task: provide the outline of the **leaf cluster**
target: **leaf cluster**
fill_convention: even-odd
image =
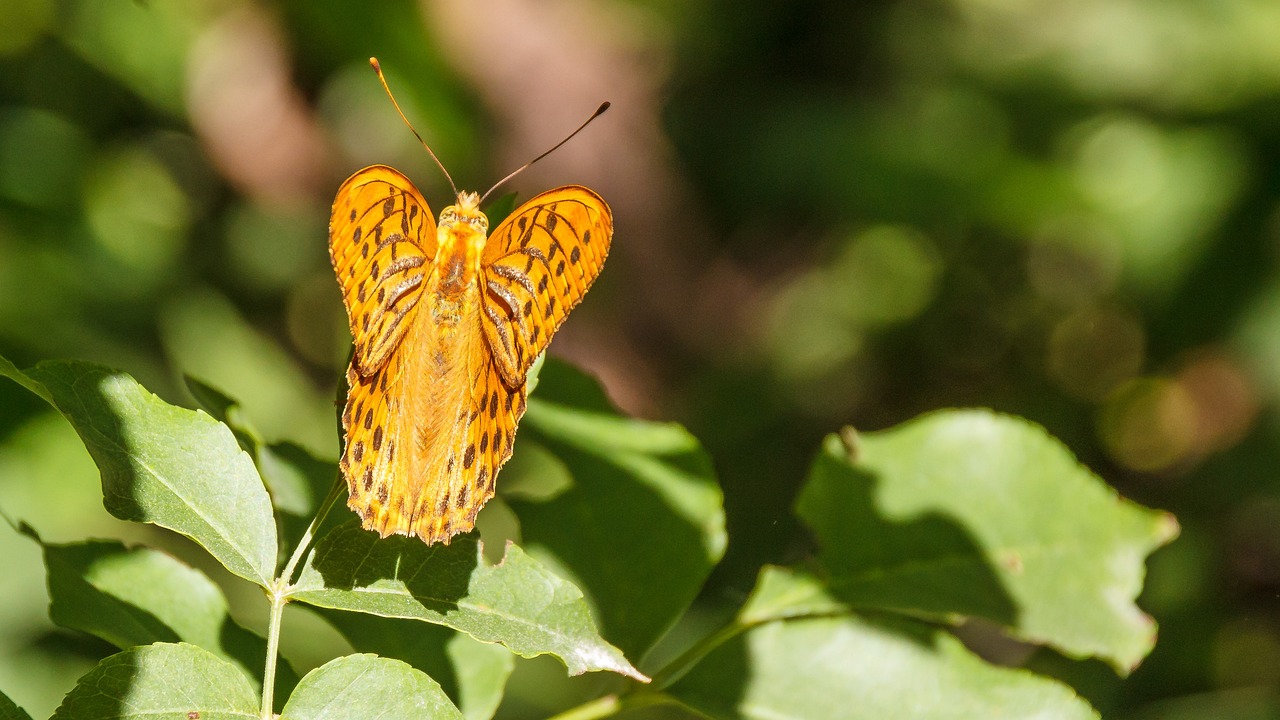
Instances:
[[[515,516],[517,542],[489,548],[478,532],[432,547],[410,538],[378,539],[335,503],[344,486],[332,463],[258,434],[233,399],[196,380],[189,385],[204,411],[167,404],[124,373],[81,362],[45,362],[23,372],[0,357],[0,372],[45,400],[71,423],[100,470],[105,508],[114,516],[165,528],[193,540],[235,576],[261,587],[273,604],[266,638],[232,620],[223,590],[204,573],[159,550],[97,539],[52,545],[24,524],[20,529],[43,547],[54,622],[94,635],[121,649],[82,678],[55,713],[55,718],[406,717],[488,720],[497,710],[517,657],[555,656],[571,674],[608,670],[619,678],[597,698],[558,717],[579,720],[665,708],[676,715],[720,718],[1003,717],[1092,718],[1097,713],[1066,684],[982,658],[959,639],[972,626],[1075,657],[1102,658],[1123,674],[1135,667],[1155,643],[1155,624],[1134,605],[1147,555],[1177,533],[1173,519],[1120,498],[1042,429],[1020,419],[981,411],[942,411],[880,433],[831,435],[816,456],[795,511],[814,533],[817,552],[795,567],[763,567],[754,591],[729,615],[694,636],[695,600],[727,544],[723,503],[710,458],[681,426],[619,415],[594,381],[561,362],[544,364],[497,501]],[[357,654],[339,657],[299,677],[278,655],[281,608],[295,602],[309,606],[349,640]],[[28,717],[0,693],[0,719]]]

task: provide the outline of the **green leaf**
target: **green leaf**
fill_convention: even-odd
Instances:
[[[316,458],[307,448],[289,441],[268,443],[245,415],[238,401],[215,387],[191,376],[184,376],[186,385],[201,407],[230,428],[242,448],[253,458],[255,465],[267,488],[278,519],[282,555],[287,555],[298,543],[331,488],[339,481],[337,463]],[[352,515],[336,508],[326,518],[320,530],[326,531],[348,520]]]
[[[337,718],[348,720],[383,720],[389,718],[421,718],[425,720],[462,720],[462,715],[452,704],[436,682],[425,674],[400,661],[365,654],[341,657],[331,661],[307,674],[284,706],[279,720],[326,720]]]
[[[344,635],[356,650],[401,660],[424,672],[438,682],[467,720],[489,720],[496,711],[504,694],[506,682],[514,667],[514,655],[501,645],[484,643],[445,627],[396,618],[388,618],[358,613],[322,610],[321,614]]]
[[[594,601],[603,633],[631,656],[641,656],[685,611],[724,552],[726,541],[722,495],[708,457],[696,439],[678,424],[649,422],[621,416],[611,405],[596,381],[565,364],[548,358],[541,373],[537,395],[530,400],[508,479],[511,487],[525,488],[528,475],[545,481],[552,477],[568,478],[567,487],[542,498],[523,491],[507,499],[520,520],[522,541],[531,553],[550,555],[556,568],[566,570]],[[550,456],[557,468],[548,468],[534,456]]]
[[[445,644],[445,656],[454,673],[457,688],[458,706],[466,720],[488,720],[494,716],[502,700],[508,679],[514,668],[515,656],[500,644],[482,643],[465,634],[454,632]]]
[[[0,720],[32,720],[29,714],[15,703],[1,691],[0,693]],[[4,363],[3,358],[0,358],[0,363]]]
[[[239,405],[237,401],[217,388],[199,379],[189,375],[184,375],[183,379],[188,390],[199,405],[215,419],[229,425],[235,425],[230,420],[230,416]],[[248,428],[247,419],[241,423]],[[257,435],[256,431],[252,434]]]
[[[1028,421],[984,411],[948,411],[932,414],[887,431],[860,436],[851,461],[849,448],[835,436],[828,437],[797,503],[800,516],[816,531],[833,594],[853,607],[883,609],[945,619],[975,615],[1002,624],[1023,640],[1049,644],[1074,657],[1099,655],[1124,674],[1136,666],[1155,644],[1155,623],[1133,603],[1142,585],[1145,556],[1177,535],[1177,525],[1171,515],[1148,510],[1124,499],[1080,464],[1060,442]]]
[[[399,536],[382,539],[353,522],[331,531],[319,542],[290,594],[295,599],[322,607],[424,621],[449,626],[483,642],[498,642],[525,658],[547,653],[560,657],[572,675],[595,670],[607,670],[646,680],[620,653],[599,636],[580,591],[526,555],[518,546],[508,546],[504,560],[496,565],[486,565],[474,533],[457,538],[449,545],[427,546],[418,539]]]
[[[275,526],[269,499],[249,457],[240,448],[229,429],[206,414],[169,405],[123,373],[84,362],[44,362],[23,374],[7,362],[0,366],[0,372],[45,398],[70,421],[100,470],[105,507],[120,519],[154,523],[186,535],[204,547],[233,573],[264,586],[271,582],[277,549]]]
[[[144,547],[130,549],[115,541],[89,541],[66,545],[42,544],[48,573],[51,619],[60,626],[92,634],[123,649],[160,642],[181,641],[199,646],[234,664],[251,679],[259,677],[266,653],[266,640],[237,624],[229,615],[227,602],[219,587],[203,573],[162,552]],[[276,693],[284,698],[297,682],[296,673],[281,659],[277,672]]]
[[[82,678],[66,697],[53,716],[54,720],[98,720],[105,718],[124,720],[190,720],[193,716],[205,720],[220,720],[236,718],[255,720],[259,717],[258,699],[247,678],[233,665],[194,645],[162,643],[128,650],[106,658]]]
[[[39,383],[33,380],[23,373],[10,361],[0,355],[0,376],[8,377],[18,384],[56,407],[55,401],[46,389]]]
[[[949,633],[912,620],[811,613],[840,604],[835,599],[820,600],[821,585],[810,578],[767,567],[758,588],[738,621],[737,631],[666,690],[671,696],[717,720],[878,720],[882,718],[944,720],[969,720],[973,718],[1036,718],[1040,720],[1082,720],[1098,718],[1097,714],[1067,686],[1020,670],[991,666],[972,654]],[[787,597],[797,598],[798,605],[790,608]],[[772,621],[767,617],[791,617]]]

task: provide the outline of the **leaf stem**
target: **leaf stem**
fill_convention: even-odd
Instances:
[[[284,590],[286,583],[278,578],[270,592],[271,606],[267,642],[267,650],[262,690],[261,720],[273,720],[274,691],[283,608],[289,602]]]
[[[288,602],[291,589],[291,581],[299,563],[311,545],[317,531],[341,494],[344,484],[340,471],[327,496],[320,506],[315,516],[300,539],[284,568],[267,591],[271,604],[267,641],[267,650],[264,671],[262,694],[261,720],[273,720],[274,691],[283,609]]]
[[[749,628],[750,624],[744,623],[735,618],[728,625],[698,641],[670,662],[653,674],[650,687],[659,690],[666,688],[681,677],[694,665],[719,646]]]
[[[318,509],[317,513],[300,539],[297,546],[279,577],[282,584],[287,585],[291,582],[298,564],[310,546],[317,530],[328,514],[339,497],[344,485],[342,474],[340,470],[327,496]]]
[[[625,710],[670,701],[669,697],[663,694],[647,692],[641,692],[623,695],[611,694],[584,703],[553,716],[547,720],[597,720],[615,715]]]

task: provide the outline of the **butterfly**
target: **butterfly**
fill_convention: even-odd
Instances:
[[[348,394],[342,418],[346,441],[339,465],[349,487],[349,507],[359,515],[365,528],[379,533],[417,536],[429,545],[473,529],[477,512],[493,496],[497,473],[510,457],[519,420],[526,409],[526,373],[599,274],[612,242],[612,210],[596,192],[574,184],[539,194],[510,213],[490,234],[479,194],[461,191],[436,221],[422,195],[407,177],[387,165],[372,165],[356,172],[340,186],[333,204],[329,232],[330,255],[344,301],[355,346],[347,372]]]

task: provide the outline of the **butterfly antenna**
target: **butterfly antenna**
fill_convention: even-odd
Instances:
[[[611,104],[610,102],[603,102],[592,115],[575,130],[554,146],[500,180],[481,196],[480,204],[496,189],[538,161],[550,154],[573,138],[595,119],[608,110]]]
[[[449,182],[455,196],[459,195],[458,190],[446,168],[409,121],[401,109],[393,95],[385,78],[376,57],[370,57],[369,63],[375,71],[384,89],[404,123],[406,124],[442,171]]]

